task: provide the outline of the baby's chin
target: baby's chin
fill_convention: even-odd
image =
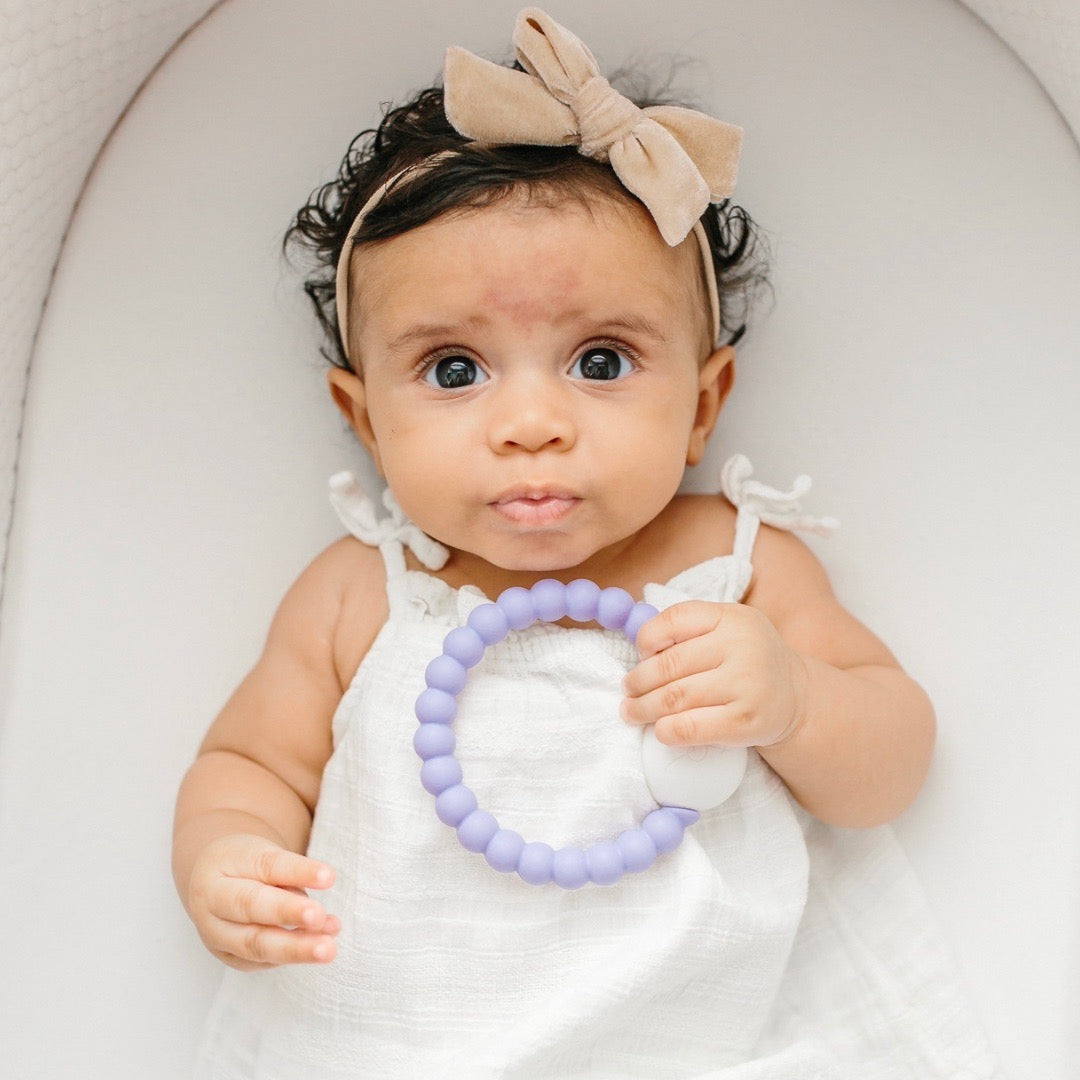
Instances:
[[[569,579],[575,576],[587,576],[588,564],[597,553],[591,546],[567,545],[565,541],[539,542],[534,538],[488,545],[478,545],[474,548],[449,544],[444,540],[438,541],[450,549],[454,571],[467,576],[471,573],[479,580],[503,576],[520,576],[522,585],[549,576]],[[519,582],[507,581],[507,585]]]
[[[524,554],[516,556],[498,556],[491,558],[480,557],[494,570],[508,573],[535,576],[560,576],[578,569],[588,560],[569,556],[556,557]]]
[[[464,557],[463,562],[475,561],[495,575],[520,575],[522,585],[546,577],[553,577],[566,581],[579,577],[592,578],[608,576],[603,572],[612,562],[616,562],[626,542],[617,542],[607,547],[600,548],[590,544],[567,544],[564,538],[549,543],[539,542],[535,537],[529,542],[502,544],[486,551],[472,553],[460,552]]]

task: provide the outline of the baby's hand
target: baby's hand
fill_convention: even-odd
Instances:
[[[643,625],[636,639],[641,661],[629,672],[623,684],[627,697],[622,706],[623,719],[635,724],[654,724],[658,741],[671,745],[771,746],[788,738],[801,724],[806,671],[802,658],[785,643],[764,613],[742,604],[689,601],[673,606]]]
[[[308,897],[304,889],[325,889],[334,882],[333,868],[278,846],[255,835],[227,835],[210,842],[199,854],[190,877],[188,904],[191,916],[207,948],[227,965],[242,970],[254,970],[290,963],[327,963],[337,955],[334,936],[340,931],[339,919],[326,913],[322,905]]]

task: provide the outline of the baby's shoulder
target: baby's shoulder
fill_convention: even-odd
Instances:
[[[330,544],[311,562],[293,588],[307,595],[310,609],[322,611],[321,626],[311,626],[309,631],[327,635],[334,659],[334,664],[343,686],[347,684],[388,617],[385,565],[380,552],[349,535]]]
[[[751,556],[753,573],[743,601],[767,612],[774,620],[792,611],[811,608],[833,599],[832,587],[824,567],[812,550],[795,532],[760,524]]]
[[[803,594],[819,594],[830,589],[824,568],[811,550],[795,533],[761,523],[758,528],[750,556],[753,573],[745,598],[746,602],[754,603],[759,597],[771,602],[776,596],[797,596]],[[672,543],[685,546],[684,557],[688,565],[713,557],[734,552],[738,510],[723,494],[688,494],[678,496],[672,507],[667,526]]]
[[[381,555],[377,548],[369,547],[349,535],[333,542],[314,557],[301,574],[293,588],[309,595],[319,595],[342,602],[357,592],[385,590],[385,570]]]

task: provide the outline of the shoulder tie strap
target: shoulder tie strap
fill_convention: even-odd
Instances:
[[[812,485],[810,477],[804,474],[795,478],[791,491],[783,492],[767,486],[752,478],[753,468],[749,460],[741,453],[728,459],[722,468],[721,485],[724,494],[738,511],[734,549],[735,554],[749,561],[760,522],[787,531],[806,531],[825,536],[831,535],[839,526],[839,522],[833,517],[816,517],[803,513],[799,500],[808,493]]]
[[[446,563],[450,554],[447,548],[430,537],[406,517],[389,488],[385,489],[381,500],[389,516],[379,516],[374,502],[360,486],[351,472],[343,471],[332,476],[329,482],[330,501],[341,522],[350,533],[367,545],[381,547],[388,542],[398,542],[411,550],[423,566],[431,570],[440,570]]]

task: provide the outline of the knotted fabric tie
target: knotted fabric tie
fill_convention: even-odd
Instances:
[[[609,163],[625,187],[645,204],[665,241],[672,247],[684,240],[711,201],[728,197],[734,189],[743,130],[686,107],[667,106],[638,107],[612,87],[600,73],[596,61],[583,42],[541,10],[527,7],[518,15],[512,41],[524,72],[492,63],[452,45],[447,51],[444,69],[445,107],[448,120],[458,132],[475,141],[500,144],[579,145],[581,154]]]
[[[388,516],[380,516],[374,502],[361,487],[350,472],[339,472],[329,479],[330,501],[342,522],[352,535],[368,545],[379,546],[389,541],[396,541],[411,549],[422,565],[431,570],[440,570],[450,557],[448,549],[426,534],[406,517],[389,488],[384,489],[382,500]]]
[[[753,469],[749,459],[738,453],[727,460],[722,469],[721,486],[724,493],[732,504],[768,525],[787,531],[806,531],[829,537],[838,527],[840,523],[833,517],[817,517],[804,513],[800,501],[809,491],[812,485],[810,477],[804,474],[795,478],[791,491],[783,492],[752,479]]]

